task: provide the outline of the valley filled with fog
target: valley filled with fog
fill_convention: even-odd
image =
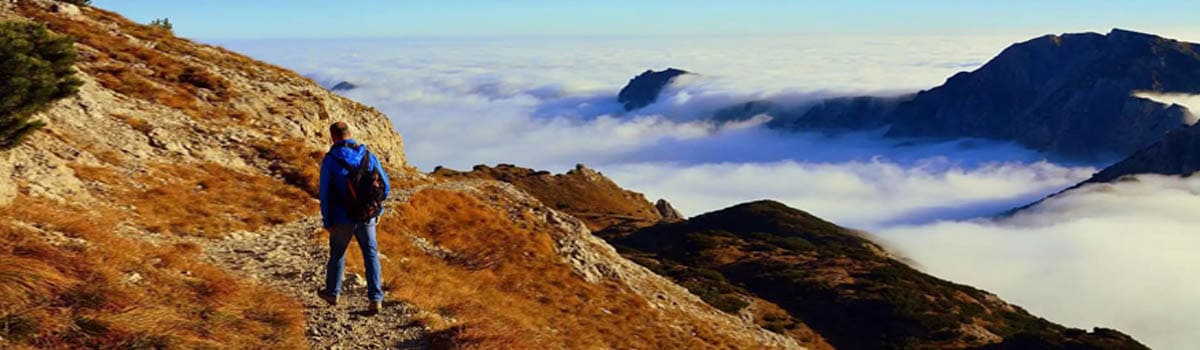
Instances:
[[[758,98],[797,107],[824,97],[865,94],[898,95],[936,86],[956,72],[975,69],[1010,44],[1032,36],[1011,34],[987,36],[886,36],[579,38],[531,38],[219,40],[214,43],[302,73],[330,88],[343,80],[357,86],[339,93],[384,111],[403,136],[410,163],[426,172],[438,165],[465,170],[476,164],[508,163],[558,173],[583,163],[606,174],[623,187],[646,194],[649,199],[666,198],[686,215],[695,215],[755,199],[772,198],[841,225],[868,231],[884,244],[935,276],[985,289],[1050,320],[1076,327],[1104,326],[1122,329],[1152,347],[1179,348],[1200,342],[1200,297],[1200,228],[1200,180],[1148,175],[1115,184],[1089,185],[1006,219],[991,219],[995,215],[1073,186],[1116,159],[1080,161],[1043,154],[1009,143],[972,139],[946,140],[886,139],[874,131],[827,135],[816,132],[784,132],[766,128],[770,115],[725,123],[707,119],[715,109]],[[617,92],[638,72],[675,67],[699,73],[670,85],[653,105],[627,113],[616,99]]]

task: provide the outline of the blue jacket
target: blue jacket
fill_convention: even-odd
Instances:
[[[321,164],[319,187],[319,195],[321,211],[323,217],[324,227],[343,224],[354,224],[359,222],[350,218],[346,209],[341,202],[347,192],[346,184],[349,171],[345,169],[337,159],[342,159],[352,167],[358,167],[367,148],[351,138],[334,144],[326,154]],[[384,198],[386,199],[390,191],[390,185],[386,171],[382,167],[373,152],[369,158],[371,169],[379,169],[384,183]]]

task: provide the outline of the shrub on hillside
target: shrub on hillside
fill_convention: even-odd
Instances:
[[[155,27],[169,31],[173,30],[173,26],[170,22],[169,18],[163,18],[161,19],[156,19],[152,20],[149,24],[150,26]]]
[[[0,73],[0,150],[10,149],[18,145],[24,137],[44,126],[43,122],[31,119],[32,115],[43,110],[52,102],[75,94],[81,81],[75,77],[73,66],[76,56],[71,38],[50,33],[43,24],[26,22],[2,22],[0,26],[0,67],[5,67]]]
[[[80,6],[90,6],[91,1],[89,0],[61,0],[59,1],[63,2]]]

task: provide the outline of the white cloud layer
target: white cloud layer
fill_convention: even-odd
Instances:
[[[994,292],[1037,315],[1074,327],[1106,326],[1125,331],[1154,349],[1190,349],[1200,342],[1200,276],[1200,214],[1200,177],[1139,176],[1137,181],[1090,185],[1050,199],[1026,212],[1001,220],[948,221],[916,226],[899,226],[874,232],[904,255],[919,261],[927,271],[941,277]]]
[[[830,137],[814,134],[783,134],[762,127],[770,115],[728,125],[703,121],[706,113],[730,103],[763,98],[797,105],[828,96],[873,93],[895,94],[935,86],[955,72],[976,68],[1009,44],[1027,37],[936,36],[812,36],[744,38],[522,38],[227,41],[224,46],[300,71],[328,85],[347,80],[359,87],[343,94],[384,110],[404,137],[410,162],[426,171],[439,164],[461,169],[482,163],[508,163],[560,172],[580,162],[598,169],[626,187],[670,200],[689,216],[753,199],[772,198],[844,225],[876,231],[937,275],[991,290],[1041,316],[1075,326],[1107,325],[1128,331],[1149,344],[1170,348],[1185,340],[1200,344],[1200,335],[1177,327],[1190,324],[1172,309],[1195,312],[1195,262],[1185,257],[1200,248],[1194,223],[1181,210],[1196,212],[1194,205],[1167,181],[1152,183],[1123,196],[1142,200],[1068,201],[1057,211],[1052,200],[1035,212],[1000,223],[961,220],[993,214],[1029,202],[1085,179],[1102,164],[1067,164],[1010,144],[972,140],[925,143],[881,139],[876,131]],[[676,66],[702,75],[669,87],[660,101],[634,113],[625,113],[615,99],[617,91],[637,72]],[[1190,268],[1190,281],[1168,272]],[[1179,209],[1154,204],[1173,197]]]
[[[1179,93],[1162,93],[1141,91],[1134,93],[1134,96],[1149,99],[1158,102],[1168,104],[1178,104],[1188,109],[1191,114],[1190,118],[1186,123],[1195,124],[1200,116],[1200,95],[1196,95]]]
[[[869,160],[838,163],[809,163],[790,160],[766,163],[716,163],[695,165],[633,164],[611,167],[607,174],[623,185],[646,189],[651,197],[669,198],[686,214],[693,215],[734,203],[766,198],[775,199],[845,226],[873,229],[909,222],[925,222],[938,218],[967,218],[997,213],[1012,207],[1012,203],[1029,202],[1091,176],[1091,168],[1068,168],[1044,162],[1032,163],[992,163],[972,168],[964,168],[945,158],[930,158],[908,165],[877,158]]]

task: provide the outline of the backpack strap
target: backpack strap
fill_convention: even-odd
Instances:
[[[364,149],[364,153],[360,161],[360,169],[366,171],[370,171],[371,167],[370,166],[372,155],[369,150]],[[364,147],[366,146],[361,146]]]

